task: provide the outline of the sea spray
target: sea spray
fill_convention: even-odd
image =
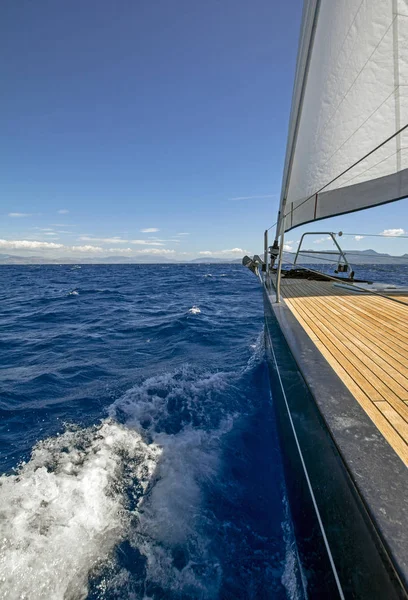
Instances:
[[[42,441],[34,448],[30,461],[20,466],[14,475],[3,475],[0,480],[0,597],[9,600],[25,598],[32,600],[50,598],[57,600],[86,598],[87,586],[89,572],[106,560],[113,548],[128,531],[130,514],[127,510],[123,490],[131,483],[138,505],[155,471],[162,450],[157,445],[144,443],[138,433],[108,420],[98,427],[68,431],[60,436]]]

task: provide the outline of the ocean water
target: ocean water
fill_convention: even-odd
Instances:
[[[255,276],[239,265],[87,265],[1,266],[0,313],[0,415],[0,599],[123,599],[301,598],[296,582],[296,561],[263,348],[263,312],[261,288]]]

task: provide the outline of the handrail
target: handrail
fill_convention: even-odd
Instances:
[[[315,253],[324,254],[334,254],[339,255],[339,260],[342,259],[347,268],[350,272],[350,278],[353,279],[354,275],[354,271],[351,265],[348,261],[345,254],[336,239],[336,234],[332,232],[323,231],[325,232],[306,232],[302,234],[293,264],[296,265],[299,254],[306,253],[310,254],[311,252],[314,253],[315,251],[302,251],[301,248],[305,236],[312,235],[326,235],[330,236],[333,242],[337,248],[339,252],[323,250]],[[340,231],[338,235],[343,235]]]

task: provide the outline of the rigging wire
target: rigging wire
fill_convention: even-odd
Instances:
[[[389,258],[406,261],[408,265],[408,256],[395,256],[389,255],[385,256],[377,253],[375,256],[376,259],[382,259],[380,258],[389,259]],[[299,253],[301,255],[305,255],[312,256],[315,254],[319,254],[319,252],[308,250],[300,250]],[[350,252],[346,250],[343,250],[343,254],[346,256],[362,256],[362,253],[356,253]],[[339,262],[336,260],[329,259],[316,256],[316,260],[322,260],[334,263]],[[291,252],[285,251],[286,254],[296,254],[295,252]],[[371,263],[361,263],[364,264],[373,264]],[[334,255],[340,255],[339,252]],[[354,266],[359,266],[358,263]],[[371,255],[365,255],[368,256],[373,256]],[[322,255],[324,252],[322,250]],[[384,264],[383,262],[379,264]]]
[[[408,254],[407,256],[403,256],[383,255],[377,253],[375,256],[376,259],[380,259],[384,258],[385,259],[390,259],[388,258],[394,259],[408,261]],[[353,256],[362,256],[362,254],[354,252],[350,252],[346,250],[344,250],[344,255]],[[368,256],[373,256],[371,255],[365,255]],[[368,263],[362,263],[365,264],[370,264]]]
[[[277,225],[278,222],[277,221],[272,225],[266,230],[268,231]]]
[[[344,236],[352,236],[373,237],[394,238],[408,239],[408,235],[395,235],[377,234],[357,233],[346,233],[342,232],[343,237]]]
[[[376,295],[392,301],[403,305],[408,306],[408,302],[404,302],[404,301],[394,297],[384,294],[380,292],[360,287],[354,283],[352,283],[353,289],[372,295]],[[316,270],[310,268],[303,265],[296,265],[287,260],[287,262],[292,265],[315,274],[322,275],[338,283],[342,284],[342,279],[334,277],[325,273],[322,273]]]
[[[329,259],[320,257],[316,257],[315,260],[320,261],[318,260],[329,262],[329,263],[334,265],[338,263],[338,261],[336,260]],[[299,254],[311,256],[311,255],[306,252],[308,251],[300,251]],[[295,255],[297,253],[293,252],[290,252],[286,251],[283,253],[287,254],[291,254]],[[294,265],[296,264],[294,263],[289,263]]]
[[[373,149],[366,154],[355,162],[334,178],[323,186],[318,190],[308,197],[295,207],[293,209],[293,213],[304,204],[313,198],[318,194],[328,187],[352,169],[374,153],[391,140],[408,128],[408,123],[383,141]],[[286,217],[292,213],[288,212],[283,216]]]
[[[359,164],[367,158],[373,154],[383,146],[407,129],[408,129],[408,123],[407,123],[397,131],[390,136],[379,144],[373,149],[356,161],[350,166],[344,170],[338,175],[300,203],[291,210],[291,211],[284,214],[284,219],[285,218],[298,209],[304,204],[313,198]],[[408,238],[408,236],[386,236],[382,234],[366,234],[367,236],[390,237],[404,237]],[[279,221],[277,221],[266,230],[268,231],[277,225]],[[342,235],[365,235],[363,234],[347,234]]]

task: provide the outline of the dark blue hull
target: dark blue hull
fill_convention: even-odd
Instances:
[[[302,375],[277,318],[268,293],[264,291],[266,347],[271,385],[283,458],[291,515],[293,520],[298,551],[307,598],[323,598],[394,599],[407,597],[405,588],[389,557],[379,534],[353,481],[348,469],[324,420],[308,384]]]

